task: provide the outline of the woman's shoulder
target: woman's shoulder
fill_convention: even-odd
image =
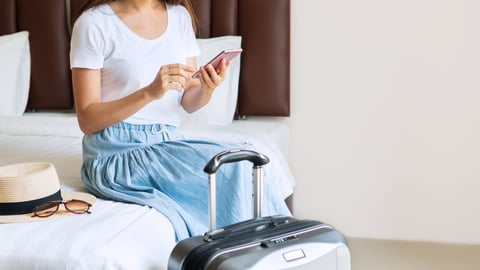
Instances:
[[[191,26],[192,22],[192,20],[190,14],[186,8],[182,5],[170,5],[166,8],[168,8],[169,22],[170,23],[176,24],[182,27],[182,29],[186,27],[187,26]]]
[[[104,4],[105,5],[100,5],[89,9],[84,11],[75,21],[74,28],[79,28],[83,29],[88,32],[94,31],[95,32],[102,32],[108,29],[110,24],[112,20],[110,18],[115,15],[115,14],[108,5]]]
[[[77,21],[79,21],[91,23],[100,23],[108,18],[108,17],[115,16],[115,14],[110,7],[106,4],[101,5],[90,8],[86,10],[78,17]]]
[[[169,13],[174,15],[177,16],[182,17],[180,18],[190,17],[190,15],[187,10],[183,5],[177,4],[179,5],[169,5],[167,6],[168,10]]]

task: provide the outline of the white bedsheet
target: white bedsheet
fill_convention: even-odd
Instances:
[[[175,243],[173,229],[168,219],[156,211],[144,206],[135,205],[97,199],[90,215],[72,215],[57,219],[32,223],[0,224],[0,269],[154,269],[166,269],[169,254]],[[63,190],[87,191],[80,178],[82,132],[81,134],[74,114],[63,114],[33,113],[18,117],[0,117],[0,165],[32,161],[46,161],[54,164],[60,179]],[[267,155],[273,160],[265,168],[266,176],[276,182],[277,191],[285,198],[292,193],[295,182],[285,157],[286,149],[281,147],[288,142],[288,129],[284,124],[262,121],[239,121],[227,127],[222,126],[203,128],[182,128],[187,138],[205,138],[241,144],[246,148],[254,149]]]

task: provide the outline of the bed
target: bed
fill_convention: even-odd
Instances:
[[[193,4],[199,20],[198,41],[203,53],[198,59],[200,65],[222,48],[241,45],[245,52],[229,69],[228,77],[207,107],[192,116],[184,113],[181,128],[187,138],[214,139],[223,142],[232,142],[263,153],[271,158],[271,163],[266,166],[265,172],[275,183],[276,191],[288,200],[294,192],[295,180],[288,164],[288,149],[289,131],[286,119],[290,113],[290,66],[289,27],[290,2],[286,0],[194,0]],[[0,113],[0,166],[24,162],[52,162],[60,178],[62,191],[87,191],[80,178],[82,134],[75,115],[68,56],[72,21],[83,0],[1,0],[0,5]],[[175,244],[174,231],[167,218],[149,207],[97,199],[89,215],[75,215],[39,222],[0,224],[0,269],[166,269],[169,255]]]

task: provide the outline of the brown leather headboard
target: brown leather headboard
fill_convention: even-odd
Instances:
[[[290,116],[290,0],[193,0],[199,23],[199,37],[204,38],[225,35],[241,35],[244,52],[242,56],[237,115]],[[75,14],[84,0],[0,0],[0,35],[25,30],[29,30],[32,69],[31,74],[31,87],[27,109],[32,110],[73,110],[73,97],[69,64],[69,22],[70,14]]]
[[[39,1],[23,0],[2,0],[0,3],[0,34],[10,33],[25,30],[29,31],[31,59],[31,77],[29,97],[27,105],[27,109],[44,109],[67,110],[73,108],[73,97],[69,65],[69,37],[67,29],[64,0],[43,0]]]

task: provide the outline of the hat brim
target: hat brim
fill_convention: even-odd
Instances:
[[[60,205],[60,209],[54,214],[48,217],[32,217],[33,213],[24,214],[18,215],[0,215],[0,223],[18,223],[35,222],[42,221],[59,218],[68,215],[77,215],[66,210],[63,205]],[[90,203],[92,206],[96,200],[95,196],[87,193],[81,192],[62,192],[62,197],[64,201],[73,200],[71,199],[81,200]]]

